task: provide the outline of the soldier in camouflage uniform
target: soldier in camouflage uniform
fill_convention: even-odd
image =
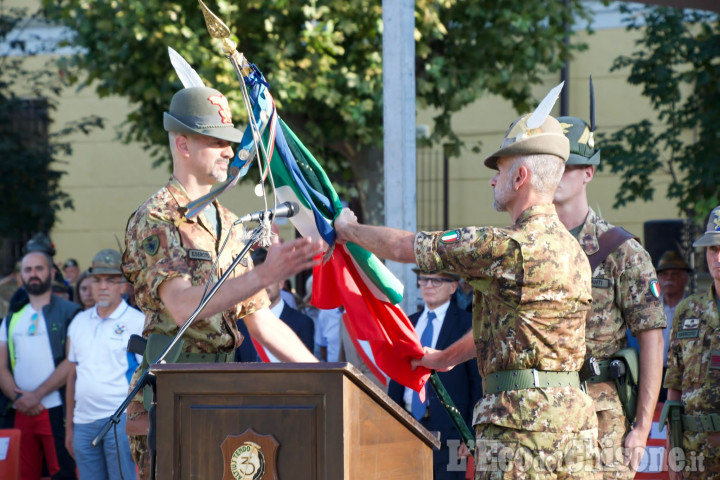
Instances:
[[[684,460],[675,465],[670,463],[671,479],[686,478],[720,479],[720,323],[718,293],[720,289],[720,207],[716,207],[711,213],[705,234],[694,243],[695,247],[706,247],[707,266],[713,280],[711,287],[705,292],[692,295],[681,301],[676,309],[671,332],[667,371],[663,386],[668,389],[668,400],[681,401],[684,409],[682,417],[682,447]],[[672,437],[672,422],[669,427],[668,438]],[[676,473],[679,468],[682,473]]]
[[[626,419],[614,380],[609,380],[606,373],[589,381],[588,392],[593,399],[598,418],[598,430],[603,474],[604,478],[633,478],[649,435],[661,382],[663,341],[662,330],[666,324],[655,273],[650,256],[635,239],[628,239],[614,250],[594,269],[592,283],[593,303],[585,331],[587,348],[586,357],[594,357],[603,365],[608,364],[613,354],[627,346],[628,327],[640,343],[638,411],[634,429]],[[583,120],[573,117],[558,117],[563,129],[570,142],[570,154],[565,171],[556,192],[554,201],[560,220],[579,242],[589,259],[594,255],[601,255],[598,237],[614,227],[589,208],[586,189],[600,160],[600,150],[595,150],[593,136],[589,127]],[[633,452],[633,468],[626,464]]]
[[[233,155],[230,144],[241,140],[242,133],[234,128],[227,100],[218,90],[203,87],[185,88],[175,94],[164,118],[164,125],[169,134],[173,163],[173,175],[167,184],[138,208],[130,217],[126,231],[126,247],[123,257],[123,274],[134,286],[137,305],[146,315],[143,336],[158,334],[172,337],[200,303],[207,284],[215,282],[227,269],[243,247],[242,228],[231,228],[237,217],[215,201],[194,219],[185,218],[187,203],[209,192],[213,184],[226,179],[229,162]],[[251,334],[284,361],[317,361],[289,328],[270,313],[264,287],[313,266],[312,257],[319,253],[317,245],[303,239],[270,247],[267,262],[253,270],[250,258],[243,259],[183,336],[183,349],[189,362],[231,361],[242,339],[236,325],[237,318],[244,318]],[[128,408],[127,427],[134,458],[140,469],[141,477],[149,476],[149,459],[146,442],[148,422],[141,395],[137,395]],[[132,389],[142,373],[139,367],[132,379]],[[228,236],[227,246],[220,252],[220,247]],[[220,259],[212,269],[219,253]]]
[[[460,275],[474,287],[473,329],[457,342],[441,352],[426,348],[426,355],[416,364],[439,370],[446,370],[476,356],[483,383],[484,396],[476,405],[473,417],[476,430],[476,478],[593,478],[597,425],[591,398],[581,390],[578,375],[585,353],[584,328],[591,301],[590,271],[587,259],[577,243],[561,224],[551,202],[569,152],[569,146],[556,119],[548,116],[539,128],[527,128],[527,115],[512,124],[505,137],[502,148],[485,160],[485,165],[499,171],[490,182],[494,190],[494,208],[510,213],[514,225],[506,228],[470,227],[444,232],[422,232],[415,234],[382,227],[358,225],[351,211],[345,210],[335,222],[340,240],[358,243],[382,257],[409,263],[415,261],[423,272],[451,272]]]

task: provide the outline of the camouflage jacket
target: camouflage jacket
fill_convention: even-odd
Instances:
[[[185,207],[190,201],[184,188],[176,178],[172,177],[167,185],[146,201],[130,217],[126,231],[126,247],[123,257],[122,269],[125,276],[134,285],[137,304],[146,315],[143,336],[157,333],[173,336],[179,328],[160,299],[158,292],[160,285],[167,280],[177,277],[185,278],[194,286],[216,281],[230,265],[235,257],[243,248],[242,229],[236,228],[230,229],[237,217],[216,202],[214,204],[218,211],[222,237],[218,239],[215,231],[202,214],[191,220],[184,217]],[[231,352],[242,342],[242,335],[237,331],[236,320],[269,304],[265,290],[230,309],[206,318],[197,318],[184,334],[184,351],[198,353]],[[248,255],[235,269],[230,278],[240,276],[253,267]],[[230,237],[215,270],[211,271],[221,245],[229,233]]]
[[[616,352],[627,346],[627,328],[635,335],[640,331],[666,327],[666,321],[664,311],[658,295],[659,293],[655,271],[649,254],[635,239],[629,239],[611,253],[593,270],[592,285],[593,302],[591,312],[588,316],[585,334],[587,349],[586,357],[594,356],[598,360],[608,359]],[[578,239],[585,253],[590,257],[599,251],[598,236],[614,227],[590,209]],[[595,403],[596,411],[615,409],[622,410],[614,381],[589,385],[589,392]]]
[[[575,240],[559,221],[553,205],[534,206],[524,211],[514,225],[506,228],[470,227],[447,232],[419,233],[415,239],[415,255],[419,267],[426,272],[449,271],[460,275],[474,287],[473,314],[473,330],[480,373],[483,377],[498,371],[532,368],[549,371],[578,371],[582,365],[585,352],[585,319],[591,303],[591,277],[588,261]],[[474,424],[489,423],[516,429],[535,431],[573,432],[597,427],[591,399],[577,387],[555,387],[517,390],[485,395],[475,408]]]
[[[676,309],[672,327],[668,359],[668,368],[665,378],[664,387],[681,391],[681,399],[685,407],[685,414],[720,413],[720,319],[714,290],[712,286],[708,291],[692,295],[681,301]]]

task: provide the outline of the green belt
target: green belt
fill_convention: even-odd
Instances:
[[[511,370],[495,372],[486,376],[483,380],[483,394],[489,394],[513,390],[533,388],[543,388],[568,386],[579,387],[580,384],[578,372],[552,371],[543,371],[532,369],[524,370]]]
[[[235,360],[235,356],[234,352],[226,353],[221,352],[215,353],[199,353],[181,352],[175,360],[166,363],[233,363]],[[143,367],[146,368],[145,363]]]
[[[233,363],[235,355],[234,352],[222,353],[224,352],[212,353],[199,353],[181,352],[175,363]]]
[[[599,367],[600,373],[598,375],[591,377],[586,380],[587,383],[599,383],[611,380],[609,377],[609,368],[611,361],[610,359],[606,360],[601,360],[597,362]]]
[[[699,432],[716,432],[720,431],[720,414],[716,414],[693,415],[682,415],[683,429],[684,431]]]
[[[167,363],[229,363],[234,362],[234,352],[201,353],[180,352],[175,360]],[[146,385],[143,390],[143,405],[146,410],[150,409],[152,398],[152,388],[150,385]],[[173,350],[178,347],[177,343],[168,355],[169,357],[173,357]],[[147,368],[146,360],[144,358],[143,365],[143,369]],[[168,341],[169,344],[170,337],[165,337]]]

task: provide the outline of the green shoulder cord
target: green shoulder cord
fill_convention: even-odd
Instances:
[[[463,441],[471,452],[474,450],[475,444],[475,438],[470,430],[464,420],[435,371],[433,371],[429,379],[429,380],[439,399],[449,416],[455,427],[460,434]]]

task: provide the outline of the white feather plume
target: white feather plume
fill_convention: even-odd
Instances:
[[[550,113],[564,85],[564,81],[552,89],[540,103],[538,106],[528,119],[526,123],[528,129],[534,129],[539,127],[543,124]]]
[[[181,55],[171,47],[168,47],[168,52],[170,59],[175,71],[185,88],[196,87],[204,87],[205,85],[203,81],[199,75]]]

